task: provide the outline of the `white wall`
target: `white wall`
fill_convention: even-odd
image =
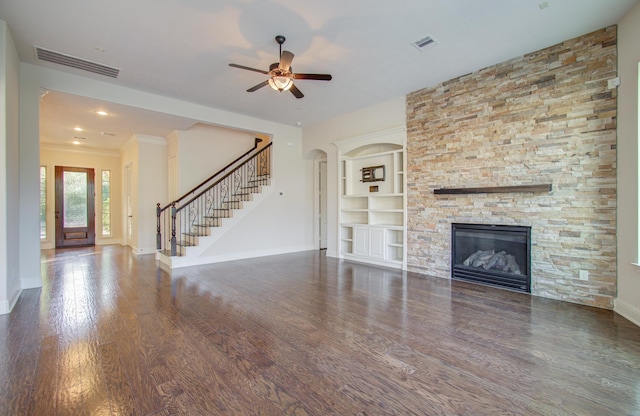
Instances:
[[[134,252],[138,254],[151,254],[156,252],[157,216],[156,211],[156,203],[168,200],[167,193],[168,184],[167,179],[167,146],[165,138],[140,135],[136,135],[139,148],[139,154],[137,176],[137,190],[134,207],[134,224],[137,229]]]
[[[19,141],[20,151],[20,192],[19,251],[21,282],[22,289],[40,287],[42,283],[40,262],[35,259],[40,259],[40,233],[39,210],[40,193],[39,186],[39,109],[41,89],[39,85],[31,83],[23,74],[24,64],[20,63]],[[29,114],[29,109],[36,109],[33,114]]]
[[[95,173],[96,245],[113,244],[119,244],[122,240],[122,200],[120,154],[114,151],[102,151],[63,147],[49,146],[41,146],[40,153],[40,165],[46,167],[47,177],[47,187],[46,191],[47,205],[47,239],[41,242],[41,249],[50,249],[55,247],[55,166],[77,167],[94,169]],[[101,176],[103,170],[109,170],[111,174],[111,236],[102,236],[102,199]]]
[[[179,151],[178,149],[179,170],[178,174],[179,196],[191,189],[231,162],[236,158],[253,147],[255,135],[250,133],[221,127],[198,124],[187,130],[177,132]]]
[[[238,253],[244,253],[248,257],[253,257],[306,250],[311,250],[315,247],[313,239],[313,189],[312,185],[313,171],[313,161],[301,158],[301,141],[283,143],[276,139],[271,150],[272,162],[272,184],[275,189],[260,204],[258,208],[247,213],[240,222],[202,253],[202,257],[238,258]],[[282,215],[283,212],[288,212],[286,216]]]
[[[126,192],[124,168],[131,166],[132,232],[130,245],[133,252],[137,255],[156,253],[156,230],[157,223],[156,204],[167,200],[167,143],[165,138],[145,135],[133,135],[123,148],[121,156],[123,200],[121,212],[123,220],[122,230],[124,243],[126,244],[126,224],[127,220],[126,201]]]
[[[299,128],[250,117],[120,86],[115,83],[108,83],[23,63],[20,66],[21,86],[25,85],[25,92],[21,91],[21,98],[25,98],[25,106],[21,105],[21,127],[26,126],[20,133],[21,146],[31,146],[35,149],[35,156],[30,152],[20,161],[25,163],[25,169],[32,169],[34,173],[21,182],[21,190],[32,196],[34,209],[28,209],[29,215],[19,226],[28,231],[25,246],[20,255],[31,259],[30,266],[39,270],[39,263],[32,260],[39,257],[38,205],[39,197],[39,182],[38,178],[39,160],[38,126],[39,110],[39,87],[165,113],[193,119],[203,123],[240,130],[263,133],[271,136],[273,144],[274,166],[280,166],[274,173],[275,190],[291,198],[286,204],[279,204],[271,216],[262,215],[261,222],[272,222],[287,227],[287,233],[272,233],[268,239],[256,238],[262,248],[267,249],[273,246],[288,247],[290,251],[303,250],[313,246],[313,201],[311,185],[312,181],[312,161],[303,159],[301,153],[301,142],[302,132]],[[143,239],[150,238],[155,248],[155,226],[152,234],[139,237],[138,248],[146,249],[146,243]],[[253,231],[247,230],[243,240],[251,240]],[[287,164],[280,159],[286,156]],[[163,179],[166,184],[166,172]]]
[[[328,256],[337,257],[338,235],[338,169],[337,148],[333,143],[339,140],[406,126],[406,107],[405,96],[402,97],[320,123],[303,128],[303,143],[302,154],[308,157],[313,157],[315,148],[327,153],[327,210],[328,214],[327,251]]]
[[[638,97],[639,91],[638,76],[638,66],[640,62],[640,6],[639,3],[619,22],[618,33],[618,61],[621,84],[618,90],[618,128],[617,163],[618,169],[617,182],[618,212],[617,249],[618,293],[614,305],[614,310],[640,326],[640,267],[631,264],[640,262],[638,255],[638,128]]]
[[[19,206],[20,197],[19,192],[19,120],[18,116],[19,96],[19,61],[11,35],[5,22],[0,21],[0,314],[9,313],[17,300],[22,288],[20,279],[19,238],[19,230],[18,226],[20,213]]]

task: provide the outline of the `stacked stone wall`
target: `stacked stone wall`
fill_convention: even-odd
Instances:
[[[617,77],[617,28],[613,26],[410,94],[407,98],[408,208],[408,268],[413,271],[443,277],[450,277],[450,253],[451,223],[509,224],[532,226],[532,294],[611,309],[616,291],[616,140],[617,90],[608,88],[608,80]],[[454,195],[434,195],[435,188],[489,187],[539,184],[552,183],[552,191],[548,193],[521,193]]]

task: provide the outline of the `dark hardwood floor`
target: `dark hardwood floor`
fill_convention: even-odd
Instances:
[[[172,276],[158,268],[152,256],[134,257],[126,247],[110,246],[42,252],[43,288],[24,291],[12,314],[0,316],[0,415],[547,415],[640,415],[640,328],[612,312],[465,283],[338,261],[313,251],[175,270]]]

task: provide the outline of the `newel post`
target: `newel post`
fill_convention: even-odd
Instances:
[[[176,256],[177,254],[176,243],[176,207],[175,202],[173,202],[171,208],[171,256]]]
[[[161,241],[161,204],[157,203],[156,211],[157,219],[157,228],[156,243],[156,247],[159,252],[162,248]]]

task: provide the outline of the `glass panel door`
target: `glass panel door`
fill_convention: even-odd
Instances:
[[[56,247],[91,245],[95,244],[94,185],[94,173],[93,169],[65,167],[55,166],[56,186]]]

